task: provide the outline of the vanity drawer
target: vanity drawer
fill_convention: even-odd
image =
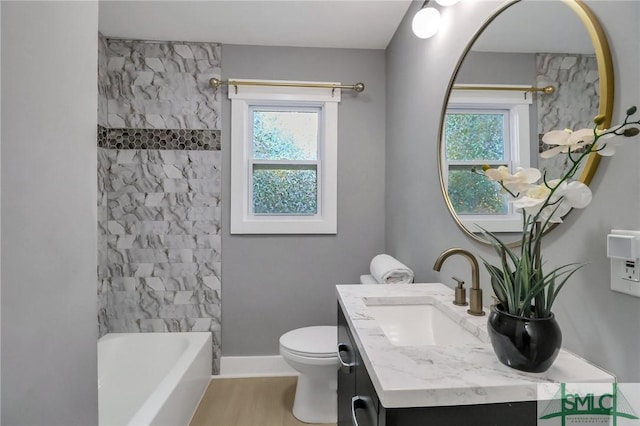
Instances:
[[[379,406],[379,400],[369,376],[363,363],[341,308],[338,306],[338,354],[341,364],[338,370],[338,426],[376,426]]]
[[[536,400],[527,402],[515,402],[471,405],[402,408],[389,409],[380,407],[378,426],[406,426],[410,425],[449,426],[538,426],[537,405]]]
[[[351,333],[348,328],[346,321],[340,308],[338,306],[338,345],[337,349],[340,362],[340,366],[337,372],[338,384],[338,426],[352,426],[352,399],[356,394],[356,350]]]
[[[359,354],[358,353],[357,358],[358,367],[356,370],[356,393],[354,398],[357,398],[357,407],[352,406],[353,415],[356,419],[354,426],[378,426],[379,399],[366,369]],[[351,401],[353,406],[355,401]]]

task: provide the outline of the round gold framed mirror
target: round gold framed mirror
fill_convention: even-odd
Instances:
[[[485,22],[467,45],[457,64],[449,85],[440,120],[438,161],[441,190],[448,209],[458,226],[471,238],[482,243],[489,243],[483,237],[478,226],[507,238],[510,233],[514,233],[512,245],[518,245],[522,222],[520,214],[514,211],[497,186],[470,170],[487,163],[493,167],[504,165],[513,170],[517,167],[537,167],[549,178],[562,174],[567,159],[559,155],[551,161],[540,157],[540,153],[550,148],[540,141],[543,134],[553,129],[593,127],[593,117],[599,114],[606,115],[606,120],[601,127],[606,128],[610,125],[613,107],[614,84],[612,59],[606,36],[595,14],[579,0],[538,1],[532,0],[514,0],[503,5]],[[581,183],[589,184],[597,169],[600,156],[593,152],[579,173]]]

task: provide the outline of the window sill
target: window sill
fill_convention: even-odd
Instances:
[[[519,215],[510,215],[505,217],[495,218],[479,217],[469,216],[465,217],[459,216],[462,224],[468,229],[475,233],[481,233],[481,228],[490,232],[522,232],[522,217]]]
[[[337,234],[337,224],[335,218],[303,217],[279,217],[267,216],[265,217],[256,217],[241,219],[231,220],[230,233],[233,234]]]

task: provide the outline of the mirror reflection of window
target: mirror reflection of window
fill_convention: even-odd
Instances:
[[[443,127],[442,174],[452,208],[461,221],[471,229],[478,230],[477,225],[491,232],[517,232],[521,226],[521,217],[509,203],[498,184],[472,171],[481,169],[484,164],[494,168],[505,166],[513,173],[517,167],[530,167],[531,157],[530,109],[532,105],[531,96],[524,97],[524,92],[507,92],[494,89],[498,86],[469,85],[467,90],[454,90],[450,96]]]
[[[481,169],[484,164],[496,168],[502,165],[512,170],[511,142],[508,129],[509,111],[489,110],[448,109],[445,120],[445,143],[448,185],[448,193],[455,211],[460,215],[503,215],[509,213],[509,205],[498,184],[472,172],[473,169]]]

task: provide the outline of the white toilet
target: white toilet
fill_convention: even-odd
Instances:
[[[337,326],[312,326],[289,331],[280,337],[280,353],[287,363],[300,373],[298,379],[293,409],[294,416],[300,421],[310,423],[337,423],[337,371],[339,364],[337,354]]]
[[[337,326],[312,326],[289,331],[280,337],[280,354],[290,366],[300,373],[298,379],[293,409],[294,416],[300,421],[310,423],[337,423],[337,371],[339,364],[337,353]],[[360,279],[360,284],[366,284],[377,283],[376,279],[370,275],[362,275]]]

